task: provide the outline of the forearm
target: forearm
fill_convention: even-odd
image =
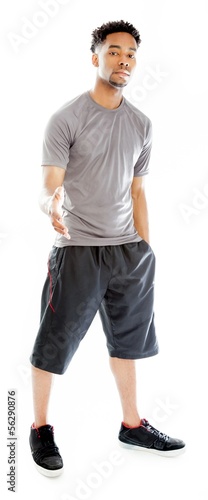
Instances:
[[[57,200],[57,202],[60,202],[59,195],[58,198],[56,193],[63,184],[65,174],[65,170],[62,168],[51,165],[52,166],[43,167],[42,174],[43,174],[42,183],[42,188],[38,199],[40,208],[45,214],[50,215],[53,201]],[[54,211],[54,205],[53,208]]]
[[[149,224],[148,211],[146,199],[145,194],[142,192],[139,196],[134,199],[133,197],[133,211],[134,225],[138,233],[141,237],[143,239],[148,243],[149,243]]]
[[[39,196],[38,200],[40,209],[46,214],[49,215],[49,210],[53,193],[51,193],[49,189],[45,188],[43,188]]]

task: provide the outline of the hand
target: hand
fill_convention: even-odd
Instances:
[[[52,225],[56,231],[68,239],[70,239],[70,236],[68,232],[68,228],[63,224],[62,215],[62,207],[64,199],[64,190],[63,186],[57,187],[54,193],[50,198],[48,206],[48,214],[51,220]]]

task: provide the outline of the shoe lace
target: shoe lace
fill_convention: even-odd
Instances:
[[[158,439],[163,441],[166,442],[169,440],[169,436],[161,432],[155,428],[145,419],[142,420],[142,425],[150,432],[155,435]]]

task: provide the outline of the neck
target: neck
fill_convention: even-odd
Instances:
[[[96,81],[96,82],[93,89],[91,89],[90,94],[93,100],[97,103],[106,108],[111,109],[115,109],[119,107],[122,101],[123,96],[122,98],[123,89],[121,88],[115,88],[111,85],[103,80],[100,79]]]

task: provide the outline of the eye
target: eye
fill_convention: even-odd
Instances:
[[[133,54],[129,54],[129,58],[134,59],[135,59],[135,56]]]
[[[118,53],[113,51],[108,54],[112,55],[118,55]]]

